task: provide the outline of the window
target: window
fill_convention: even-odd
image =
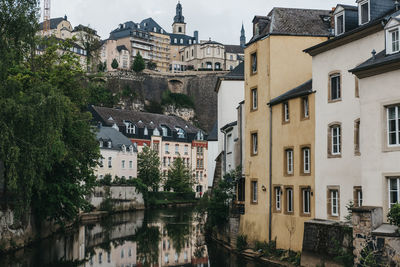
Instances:
[[[228,154],[231,153],[232,153],[233,142],[232,141],[232,134],[228,134],[227,137],[226,145],[227,147],[226,149]]]
[[[194,49],[192,49],[191,52],[192,58],[194,55]]]
[[[303,165],[303,174],[309,174],[311,171],[311,158],[310,149],[309,147],[305,147],[302,149]]]
[[[288,213],[292,213],[294,212],[293,201],[293,188],[286,188],[286,212]]]
[[[129,161],[129,168],[132,169],[133,167],[133,161]]]
[[[286,161],[285,159],[286,165],[286,174],[289,175],[293,175],[293,149],[286,149],[285,151],[286,157]]]
[[[199,131],[197,134],[196,138],[198,138],[196,139],[200,141],[204,140],[204,135],[202,131]]]
[[[340,155],[341,153],[341,128],[339,125],[335,125],[331,127],[331,154],[334,155]]]
[[[280,210],[281,212],[281,201],[282,191],[281,187],[275,187],[275,191],[274,189],[275,195],[275,211],[279,212]]]
[[[252,99],[251,97],[252,102],[251,107],[252,110],[257,110],[258,106],[258,100],[257,89],[256,88],[254,89],[251,90]]]
[[[251,136],[251,154],[252,156],[257,155],[258,151],[258,137],[257,133],[252,133]]]
[[[169,154],[169,145],[167,142],[165,145],[165,153],[168,154]]]
[[[244,179],[243,177],[239,179],[237,186],[237,200],[240,201],[245,201],[245,177]]]
[[[99,147],[102,148],[103,146],[103,141],[99,141]]]
[[[163,166],[166,167],[166,157],[163,157]]]
[[[180,44],[183,44],[183,41],[185,40],[181,39],[180,40]]]
[[[360,155],[360,119],[357,119],[354,123],[354,149],[355,155]]]
[[[258,182],[256,181],[251,181],[251,203],[253,203],[253,204],[258,202]]]
[[[309,118],[309,102],[308,97],[304,97],[302,100],[302,111],[303,119],[305,118]]]
[[[253,53],[252,55],[251,53],[251,74],[256,74],[257,72],[257,53]]]
[[[330,96],[329,100],[331,101],[340,100],[341,98],[341,79],[340,74],[334,74],[330,76]]]
[[[179,153],[179,144],[176,144],[175,147],[175,154],[178,155]]]
[[[208,55],[209,54],[211,53],[210,47],[207,47],[207,51],[206,49]]]
[[[165,257],[164,261],[165,259],[165,263],[169,263],[169,256],[167,252],[164,257]]]
[[[168,157],[168,166],[172,165],[171,164],[171,159],[172,158]]]
[[[289,122],[290,118],[289,109],[289,104],[290,103],[286,102],[284,103],[283,104],[283,120],[285,123]]]
[[[336,30],[336,35],[340,35],[340,34],[344,33],[344,22],[345,24],[344,17],[344,13],[343,13],[339,15],[336,15],[335,20],[336,18],[336,24],[335,22]]]
[[[146,126],[144,129],[144,135],[147,136],[148,134],[148,130]]]
[[[188,155],[188,145],[185,145],[184,150],[184,154],[187,155]]]
[[[130,123],[127,123],[126,126],[126,133],[129,134],[135,134],[135,128],[134,124]]]
[[[183,32],[182,31],[182,27],[179,27],[178,30],[179,33]]]
[[[109,157],[108,160],[108,168],[112,168],[112,157]]]
[[[361,186],[356,186],[358,187],[354,187],[354,193],[353,191],[354,197],[354,206],[356,207],[360,207],[362,206],[363,198],[362,194],[362,190]]]
[[[112,141],[110,141],[112,140],[108,141],[108,148],[112,148]]]
[[[400,144],[400,105],[396,105],[398,106],[392,106],[387,108],[387,119],[388,139],[388,145],[391,146],[399,146]]]
[[[122,160],[121,165],[122,165],[122,169],[125,169],[125,160]]]
[[[360,25],[369,22],[369,1],[367,0],[368,1],[361,2],[359,6],[359,13],[360,19],[359,23]]]
[[[104,164],[102,156],[99,160],[99,165],[102,169],[104,166],[103,164]]]
[[[310,214],[311,210],[311,193],[309,188],[303,188],[302,191],[302,213],[307,215]]]
[[[162,136],[166,137],[167,135],[168,137],[168,131],[167,127],[163,126],[161,126],[162,132]]]
[[[339,216],[339,194],[338,190],[330,190],[330,194],[331,210],[331,216]]]
[[[392,53],[399,52],[400,48],[399,50],[399,30],[398,28],[392,31],[390,31],[391,42],[392,52]]]
[[[98,258],[99,265],[100,264],[102,264],[102,254],[100,251]]]
[[[396,177],[393,177],[389,178],[389,190],[388,188],[389,194],[389,208],[391,208],[394,204],[399,203],[400,193],[400,178]]]

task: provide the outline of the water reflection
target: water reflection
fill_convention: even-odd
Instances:
[[[208,247],[205,242],[203,230],[203,219],[193,212],[193,208],[181,208],[177,209],[156,210],[145,212],[141,211],[132,213],[118,214],[105,219],[98,223],[94,224],[81,225],[72,231],[45,240],[31,247],[6,255],[0,255],[0,267],[7,266],[74,266],[95,267],[106,266],[129,267],[137,266],[150,267],[173,266],[204,267],[235,266],[262,266],[253,263],[249,263],[213,245],[209,260]]]

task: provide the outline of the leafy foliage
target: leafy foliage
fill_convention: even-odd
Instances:
[[[146,66],[143,58],[139,52],[138,51],[133,62],[132,66],[132,70],[137,73],[138,73],[144,70]]]
[[[154,101],[150,101],[148,105],[145,105],[145,111],[152,113],[161,114],[163,114],[163,107],[158,103]]]
[[[83,26],[81,25],[79,29],[79,35],[78,33],[77,37],[78,44],[79,44],[83,47],[86,52],[86,61],[87,71],[89,72],[93,70],[95,70],[96,63],[99,62],[100,56],[101,41],[95,35],[95,34],[94,30],[90,29],[89,26]]]
[[[90,94],[89,96],[88,103],[92,105],[108,107],[113,107],[118,103],[119,99],[118,95],[114,95],[110,90],[105,87],[103,83],[99,82],[90,82],[87,86],[88,89]]]
[[[150,226],[146,223],[139,229],[135,235],[135,241],[137,241],[137,253],[138,261],[140,261],[144,267],[148,267],[152,266],[158,262],[159,250],[158,246],[161,239],[161,235],[160,232],[159,227],[155,226]]]
[[[113,69],[117,69],[119,65],[116,59],[114,58],[111,64],[111,66]]]
[[[148,147],[144,147],[141,153],[138,154],[138,179],[145,185],[150,188],[154,191],[158,191],[158,187],[161,180],[160,167],[160,162],[158,154],[156,151],[152,150]]]
[[[97,66],[99,67],[97,68],[99,72],[105,72],[107,69],[107,65],[106,61],[104,62],[100,62]]]
[[[175,193],[176,192],[192,192],[193,190],[192,185],[193,187],[193,181],[190,169],[186,166],[182,158],[180,157],[175,159],[169,171],[168,172],[168,176],[165,185],[166,190],[173,189]]]
[[[387,216],[390,223],[391,224],[400,227],[400,204],[398,203],[396,204],[395,204],[391,207]]]
[[[151,61],[150,60],[147,64],[147,68],[150,70],[155,70],[157,68],[157,64],[155,62]]]
[[[236,248],[240,251],[242,251],[246,249],[247,247],[248,249],[247,236],[245,235],[238,235],[237,238]]]
[[[161,104],[164,105],[173,105],[179,108],[194,108],[194,103],[191,97],[188,96],[184,94],[174,93],[168,90],[167,90],[163,92],[162,96],[162,100]]]

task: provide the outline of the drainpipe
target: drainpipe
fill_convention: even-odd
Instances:
[[[272,177],[272,107],[270,104],[270,118],[269,116],[270,124],[269,143],[269,242],[271,242],[272,228],[271,224],[272,222]]]
[[[223,131],[224,137],[224,144],[223,159],[224,160],[223,167],[223,173],[221,178],[223,178],[223,177],[226,173],[226,145],[227,147],[226,140],[226,133],[227,132]]]

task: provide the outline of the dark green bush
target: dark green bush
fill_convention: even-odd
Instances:
[[[162,96],[162,100],[161,104],[164,105],[173,105],[179,108],[194,108],[194,103],[191,97],[188,96],[184,94],[174,93],[172,93],[172,92],[168,90],[164,92]]]
[[[247,237],[246,235],[238,235],[237,237],[237,241],[236,246],[239,251],[242,251],[248,248]]]
[[[396,204],[395,204],[391,207],[387,216],[390,223],[391,224],[400,227],[400,204],[398,203]]]

